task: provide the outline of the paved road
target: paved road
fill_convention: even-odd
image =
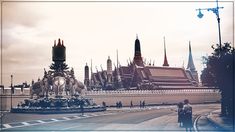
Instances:
[[[17,131],[37,131],[59,131],[81,130],[92,131],[109,131],[118,130],[123,131],[127,130],[140,131],[154,130],[163,131],[169,130],[174,131],[184,131],[184,129],[178,126],[177,121],[177,114],[175,106],[167,106],[163,107],[158,107],[141,109],[135,108],[130,110],[129,108],[118,109],[112,109],[105,112],[93,113],[87,113],[83,116],[80,114],[73,114],[45,115],[13,114],[9,113],[3,116],[3,130]],[[199,116],[205,115],[212,111],[219,109],[220,105],[218,104],[212,104],[208,105],[193,105],[193,121]],[[201,127],[205,124],[209,124],[203,118],[199,118],[195,125],[202,130],[215,130],[213,126]]]

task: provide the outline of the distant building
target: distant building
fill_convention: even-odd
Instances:
[[[108,56],[107,65],[107,70],[98,71],[98,68],[96,73],[92,73],[91,77],[90,82],[93,82],[91,89],[96,90],[107,90],[128,89],[173,89],[192,88],[198,86],[198,76],[193,61],[191,49],[191,44],[189,44],[189,57],[188,66],[186,70],[182,67],[183,68],[175,67],[170,67],[167,60],[165,37],[164,38],[164,59],[163,66],[155,66],[152,64],[146,65],[142,58],[141,52],[141,48],[140,41],[137,35],[135,42],[134,52],[134,56],[133,61],[130,61],[127,66],[120,66],[117,58],[117,65],[114,65],[114,69],[112,72],[112,60]]]

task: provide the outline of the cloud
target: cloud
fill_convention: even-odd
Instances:
[[[161,66],[163,62],[163,36],[166,37],[168,60],[171,66],[181,66],[183,62],[187,65],[188,49],[188,41],[191,40],[193,55],[197,69],[201,64],[200,57],[207,53],[211,53],[211,45],[218,42],[217,25],[214,14],[208,15],[203,20],[196,17],[197,13],[195,9],[201,6],[196,3],[183,3],[173,4],[168,2],[166,3],[123,3],[72,3],[48,2],[44,3],[38,2],[4,2],[3,9],[3,30],[4,64],[5,72],[10,73],[5,75],[9,81],[9,75],[14,73],[18,78],[18,82],[34,79],[41,75],[44,67],[48,69],[48,67],[51,63],[51,48],[54,39],[60,38],[64,40],[66,47],[66,62],[69,66],[74,67],[76,77],[83,78],[83,71],[85,63],[93,59],[93,69],[101,64],[105,67],[107,56],[111,56],[111,58],[116,64],[116,49],[119,49],[119,60],[122,65],[126,65],[126,61],[129,57],[133,60],[135,35],[138,32],[141,43],[142,56],[150,60],[155,60],[156,65]],[[232,29],[231,24],[226,21],[231,19],[230,14],[225,17],[221,16],[228,13],[227,9],[233,7],[222,5],[226,7],[220,17],[224,19],[221,24],[221,30],[227,32],[222,34],[223,40],[227,41],[226,36],[230,27]],[[227,35],[228,39],[232,37]],[[227,24],[228,28],[224,28]]]
[[[33,9],[34,6],[30,3],[26,4],[27,3],[21,3],[15,2],[17,3],[11,2],[4,2],[2,5],[2,15],[3,29],[8,28],[14,28],[17,26],[31,27],[32,28],[36,26],[43,18],[43,15]]]
[[[3,50],[4,50],[15,44],[15,45],[19,44],[17,43],[22,40],[22,34],[25,34],[25,32],[29,32],[27,33],[33,32],[29,30],[35,30],[38,25],[45,19],[44,15],[33,9],[34,6],[30,3],[27,4],[23,2],[24,3],[20,3],[16,2],[17,3],[11,2],[3,2],[2,5],[2,46]]]

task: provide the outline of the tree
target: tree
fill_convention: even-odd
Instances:
[[[215,86],[215,87],[220,89],[222,98],[221,101],[221,114],[224,116],[233,117],[234,105],[233,103],[234,99],[233,97],[234,93],[235,72],[234,71],[235,55],[235,51],[233,47],[232,47],[230,43],[223,43],[221,47],[217,44],[212,46],[213,51],[212,55],[208,56],[209,57],[204,57],[204,64],[206,64],[206,68],[203,69],[201,77],[202,83],[207,86]]]

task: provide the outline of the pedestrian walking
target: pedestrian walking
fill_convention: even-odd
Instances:
[[[140,101],[140,104],[139,106],[141,109],[142,105],[142,101]]]
[[[192,108],[190,104],[189,105],[189,100],[187,99],[184,100],[183,113],[184,111],[183,120],[183,127],[185,127],[186,131],[191,131],[192,127],[193,127],[192,118]]]
[[[142,107],[145,108],[145,99],[142,103]]]
[[[123,102],[119,101],[119,108],[122,108],[122,103]]]
[[[82,98],[80,102],[80,107],[82,115],[83,117],[84,113],[84,102]]]
[[[116,102],[116,108],[119,108],[119,104],[120,103]]]
[[[183,125],[183,118],[184,114],[183,107],[184,104],[181,102],[179,103],[178,104],[178,122],[180,127],[184,126]]]
[[[133,107],[133,103],[131,99],[130,106],[131,109]]]
[[[106,103],[103,101],[102,103],[103,107],[106,107]]]

